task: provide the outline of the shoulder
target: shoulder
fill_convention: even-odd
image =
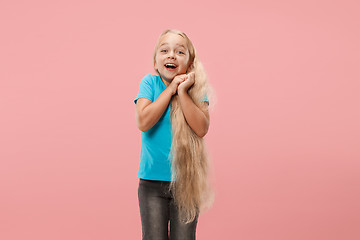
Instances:
[[[156,75],[148,74],[144,76],[142,80],[143,81],[153,82],[157,80],[158,76]]]
[[[143,84],[157,88],[161,88],[160,87],[162,83],[162,81],[160,77],[161,76],[156,75],[148,74],[146,75],[142,78],[141,83]]]

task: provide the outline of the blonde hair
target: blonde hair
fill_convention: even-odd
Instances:
[[[174,200],[178,208],[180,220],[186,223],[192,222],[196,216],[211,207],[214,197],[214,193],[211,186],[209,177],[210,163],[206,149],[204,139],[198,136],[190,127],[187,123],[181,109],[178,94],[172,96],[171,105],[172,141],[171,150],[173,158],[171,167],[172,173],[172,179],[169,188],[173,194]],[[196,53],[196,51],[191,41],[184,32],[176,30],[168,29],[161,34],[156,44],[153,57],[154,65],[158,48],[160,43],[160,39],[165,35],[169,33],[177,34],[181,36],[186,40],[189,53],[189,60],[187,73],[194,72],[195,76],[195,82],[192,87],[187,92],[197,106],[201,109],[205,97],[211,100],[210,92],[211,88],[208,82],[206,73]],[[155,71],[160,74],[154,67]]]

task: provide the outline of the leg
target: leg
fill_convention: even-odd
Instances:
[[[170,240],[195,240],[196,238],[196,230],[198,218],[198,214],[196,217],[193,222],[186,224],[180,221],[178,217],[178,211],[174,203],[173,198],[170,203]]]
[[[142,226],[142,240],[168,240],[168,232],[169,210],[169,199],[164,196],[161,181],[152,181],[140,179],[139,183],[138,194],[139,203],[140,211]]]

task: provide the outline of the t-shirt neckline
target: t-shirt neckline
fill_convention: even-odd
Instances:
[[[161,78],[161,76],[157,75],[157,76],[164,87],[167,88],[167,87]]]

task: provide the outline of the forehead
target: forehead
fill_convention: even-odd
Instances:
[[[185,38],[178,34],[172,33],[168,33],[161,37],[161,38],[159,42],[159,47],[163,45],[180,46],[187,48],[187,42]]]

